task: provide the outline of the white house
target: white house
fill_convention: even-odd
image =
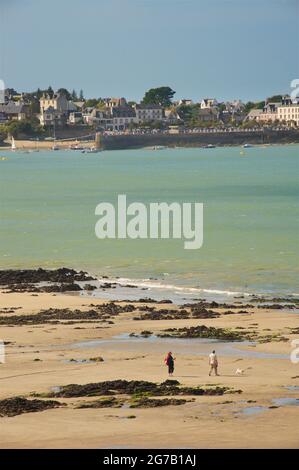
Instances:
[[[216,108],[218,105],[218,103],[216,99],[212,98],[206,98],[202,100],[200,104],[202,110],[203,109],[207,109]]]
[[[64,94],[56,93],[54,93],[52,97],[48,94],[44,94],[40,99],[40,109],[41,113],[42,113],[48,109],[51,108],[55,109],[55,110],[63,113],[67,113],[70,109],[69,102]]]
[[[278,106],[277,111],[277,117],[280,122],[293,123],[295,123],[297,127],[298,125],[299,127],[299,104],[295,104],[291,104]]]
[[[121,106],[117,107],[113,107],[111,116],[113,121],[113,130],[123,130],[127,128],[130,124],[137,124],[138,120],[136,114],[135,109],[132,108],[128,106]]]
[[[159,105],[151,105],[137,104],[133,107],[135,108],[137,122],[142,123],[154,121],[162,121],[163,119],[163,108]]]

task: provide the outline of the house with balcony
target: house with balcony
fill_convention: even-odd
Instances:
[[[44,127],[54,127],[54,125],[58,127],[62,127],[65,125],[66,121],[66,115],[60,111],[57,110],[52,107],[48,107],[47,109],[40,113],[38,117],[40,122],[40,125]]]
[[[164,115],[163,108],[159,105],[155,105],[147,104],[149,105],[141,104],[136,104],[134,107],[136,115],[136,118],[138,123],[142,123],[158,121],[162,121],[164,117]]]
[[[118,106],[120,107],[115,107],[113,108],[111,113],[111,117],[113,121],[113,130],[119,130],[121,131],[126,129],[131,124],[138,124],[138,119],[134,108],[127,106]]]

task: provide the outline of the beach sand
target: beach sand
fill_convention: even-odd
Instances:
[[[253,307],[248,314],[233,314],[209,319],[159,320],[132,320],[135,313],[121,313],[113,319],[113,324],[92,323],[56,324],[38,324],[18,326],[1,326],[1,339],[6,342],[6,362],[0,365],[0,399],[19,396],[29,397],[32,392],[48,392],[52,387],[70,384],[83,384],[117,379],[144,380],[160,383],[168,378],[163,360],[170,346],[176,358],[174,378],[184,386],[219,385],[242,390],[242,394],[226,394],[222,396],[199,396],[184,405],[148,409],[112,408],[90,409],[75,409],[76,405],[92,398],[64,398],[59,400],[68,406],[40,412],[0,418],[0,448],[247,448],[299,448],[298,422],[299,406],[283,406],[269,409],[273,399],[298,396],[299,392],[288,390],[286,386],[299,385],[299,364],[292,363],[289,357],[292,349],[290,342],[298,337],[287,328],[298,328],[298,311],[258,309]],[[215,327],[256,329],[260,335],[279,332],[290,341],[237,345],[227,352],[223,345],[182,340],[114,338],[124,334],[149,330],[154,333],[164,329],[200,325],[215,326]],[[0,316],[13,314],[3,312],[5,308],[22,307],[15,311],[15,315],[34,313],[47,308],[66,308],[87,310],[90,304],[104,303],[94,298],[75,295],[56,294],[0,293]],[[215,348],[218,354],[220,377],[208,377],[208,353]],[[93,363],[66,362],[72,359],[79,360],[92,358],[102,356],[105,362]],[[246,414],[243,409],[258,406],[264,407],[260,413]],[[92,343],[87,347],[79,347],[74,344],[94,340],[104,342]],[[155,304],[156,308],[175,308],[175,306]],[[240,376],[235,375],[237,367],[246,371]],[[259,357],[258,352],[267,354]]]

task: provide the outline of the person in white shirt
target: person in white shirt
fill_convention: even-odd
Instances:
[[[216,376],[218,376],[218,360],[214,349],[211,354],[209,356],[209,361],[210,369],[209,376],[211,376],[213,370]]]

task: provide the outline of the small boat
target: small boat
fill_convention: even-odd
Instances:
[[[164,150],[166,147],[165,146],[157,145],[153,147],[152,150]]]
[[[211,144],[206,145],[204,148],[209,148],[207,149],[214,148],[215,148],[215,145]]]
[[[55,151],[59,150],[59,147],[58,146],[54,144],[52,147],[52,150]]]
[[[16,150],[16,146],[14,137],[12,137],[11,140],[11,151],[15,151]]]
[[[249,148],[253,146],[251,144],[247,144],[247,143],[243,145],[243,148]]]
[[[82,150],[82,153],[85,154],[91,154],[98,153],[102,150],[95,148],[88,148],[90,149],[86,149]]]

